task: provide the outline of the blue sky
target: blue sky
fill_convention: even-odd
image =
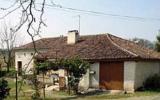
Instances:
[[[70,30],[74,29],[78,29],[78,17],[76,16],[80,15],[81,17],[81,35],[96,34],[104,33],[108,33],[119,36],[125,38],[132,38],[136,37],[143,38],[153,41],[155,41],[156,36],[158,33],[159,28],[160,30],[160,20],[146,20],[128,19],[124,18],[107,16],[91,14],[87,14],[80,12],[69,11],[69,10],[65,11],[60,9],[49,7],[46,8],[44,17],[47,27],[43,29],[42,37],[51,37],[63,35],[67,35],[67,31]],[[160,19],[160,15],[159,10],[160,8],[159,3],[160,5],[160,0],[52,0],[57,4],[59,4],[63,6],[73,8],[85,10],[89,10],[106,13],[109,14],[116,14],[126,16],[131,16],[149,18],[155,18]],[[1,1],[0,6],[2,3]],[[23,34],[23,29],[22,32]]]

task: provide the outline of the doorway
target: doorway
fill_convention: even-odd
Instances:
[[[18,75],[21,76],[22,74],[22,61],[18,61],[17,63],[18,67]]]
[[[123,79],[124,74],[123,76],[124,70],[124,66],[123,62],[101,62],[100,65],[100,88],[106,89],[109,90],[123,90],[123,83],[124,77]]]

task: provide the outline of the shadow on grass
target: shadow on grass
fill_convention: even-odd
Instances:
[[[90,92],[85,94],[81,94],[74,96],[67,96],[64,98],[58,98],[58,100],[74,100],[78,99],[81,100],[83,99],[88,100],[95,99],[93,100],[98,99],[116,99],[125,98],[134,97],[147,96],[151,96],[156,95],[160,93],[160,90],[148,90],[144,91],[139,92],[141,91],[138,92],[132,93],[123,94],[125,93],[115,94],[111,94],[107,92],[99,91]]]
[[[143,88],[139,88],[139,90],[138,88],[136,92],[156,92],[160,93],[160,88],[153,89],[151,88],[146,88],[148,89]]]
[[[80,94],[72,96],[69,96],[64,98],[60,98],[60,100],[70,100],[81,99],[86,98],[90,96],[96,96],[101,95],[105,92],[101,91],[91,91],[93,92],[83,93],[85,94]]]

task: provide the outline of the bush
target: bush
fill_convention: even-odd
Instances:
[[[31,97],[32,100],[43,100],[40,98],[40,94],[36,92],[34,92]]]
[[[9,89],[8,85],[8,82],[2,78],[0,78],[0,100],[2,100],[8,96],[9,94],[10,87]]]
[[[146,80],[143,85],[145,90],[160,90],[160,75],[154,74],[156,75],[151,76],[148,78]]]
[[[5,71],[0,71],[0,77],[1,77],[5,76],[7,72]]]
[[[15,70],[13,70],[9,71],[7,74],[6,72],[6,76],[11,78],[15,78],[16,72]]]
[[[6,70],[2,70],[1,72],[0,70],[0,77],[5,77],[3,76],[14,78],[15,76],[16,71],[14,70],[10,70],[8,73]]]

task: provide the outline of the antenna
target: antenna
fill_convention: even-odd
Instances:
[[[81,16],[79,15],[74,16],[72,17],[78,17],[78,30],[80,34],[81,26],[80,28],[81,24]]]
[[[81,22],[80,24],[81,17],[82,16],[78,15],[79,21],[79,34],[80,32],[80,26]]]

